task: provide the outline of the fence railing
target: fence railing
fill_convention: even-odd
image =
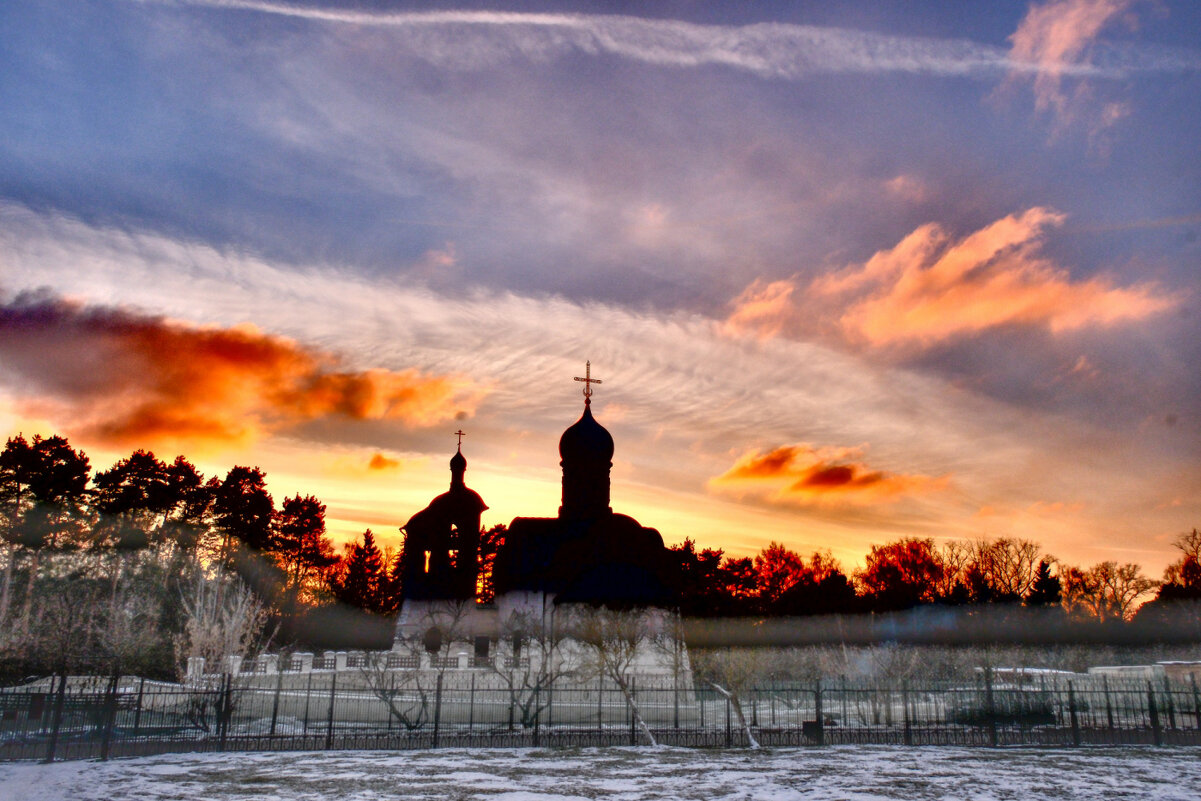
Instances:
[[[643,741],[625,692],[607,680],[575,680],[531,687],[501,672],[363,671],[292,676],[232,673],[201,685],[183,686],[130,677],[54,679],[0,690],[0,760],[103,758],[177,751],[378,748],[632,744]],[[764,745],[817,745],[843,743],[988,745],[1201,744],[1201,697],[1196,680],[1134,680],[1082,674],[1035,676],[1013,681],[984,672],[973,681],[936,683],[880,682],[835,678],[812,683],[772,682],[735,694],[754,739]],[[658,741],[678,745],[736,747],[748,744],[730,697],[707,684],[682,684],[669,676],[652,682],[641,678],[627,689]]]

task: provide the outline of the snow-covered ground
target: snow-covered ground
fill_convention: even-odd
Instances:
[[[187,799],[210,801],[357,801],[420,799],[487,799],[497,801],[612,799],[753,799],[759,801],[786,799],[1021,799],[1201,799],[1201,751],[1193,748],[1047,749],[984,749],[845,746],[823,748],[714,751],[658,748],[445,750],[416,752],[337,752],[186,754],[101,762],[0,765],[0,801],[161,801]]]

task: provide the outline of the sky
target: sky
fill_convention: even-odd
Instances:
[[[850,570],[872,545],[903,537],[1033,539],[1065,563],[1138,562],[1154,576],[1173,558],[1172,539],[1201,524],[1201,333],[1197,294],[1201,220],[1201,5],[1189,0],[1050,0],[1034,2],[394,4],[257,0],[17,2],[0,4],[0,423],[4,435],[65,434],[102,470],[138,448],[188,456],[209,476],[241,463],[263,467],[274,498],[313,493],[327,504],[330,532],[341,542],[371,527],[385,544],[399,545],[399,526],[449,484],[448,463],[461,427],[468,482],[486,500],[485,525],[556,514],[560,499],[557,437],[581,414],[585,361],[599,379],[592,409],[614,436],[613,507],[659,529],[669,544],[689,538],[739,557],[777,541],[803,553],[828,549]]]

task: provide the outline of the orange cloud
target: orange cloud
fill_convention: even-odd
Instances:
[[[787,279],[768,283],[756,278],[733,302],[734,310],[723,325],[723,330],[730,334],[752,334],[762,339],[789,332],[796,318],[797,310],[792,298],[796,286],[793,280]]]
[[[766,284],[755,282],[734,302],[735,309],[725,324],[727,331],[765,336],[796,333],[816,315],[833,315],[846,337],[873,345],[927,344],[1007,325],[1039,326],[1057,332],[1091,326],[1106,326],[1146,317],[1175,305],[1176,299],[1158,294],[1153,286],[1145,284],[1120,289],[1101,277],[1073,283],[1067,272],[1037,252],[1047,229],[1061,225],[1065,215],[1037,206],[1022,213],[1005,217],[957,241],[935,223],[922,225],[891,249],[880,251],[862,265],[854,265],[811,282],[803,296],[809,307],[803,313],[794,297],[798,295],[797,278]]]
[[[398,468],[401,464],[400,460],[395,459],[388,457],[381,453],[377,452],[371,458],[368,464],[368,469],[375,471],[392,470]]]
[[[804,443],[777,447],[765,453],[755,450],[743,454],[728,471],[708,481],[711,488],[732,493],[757,495],[770,502],[803,506],[833,503],[874,503],[894,501],[905,495],[922,494],[942,488],[948,482],[946,477],[935,478],[927,476],[894,474],[870,468],[860,460],[862,449],[816,448]]]
[[[358,420],[394,420],[409,426],[427,426],[473,410],[483,392],[465,379],[425,374],[415,369],[354,371],[342,369],[339,358],[245,325],[232,328],[202,328],[115,308],[87,307],[53,298],[23,296],[0,308],[0,361],[17,380],[9,385],[27,407],[34,408],[83,437],[112,445],[241,443],[309,421],[327,418]]]

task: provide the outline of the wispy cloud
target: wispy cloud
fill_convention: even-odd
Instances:
[[[1039,252],[1045,232],[1064,223],[1064,214],[1039,207],[1002,218],[958,240],[935,223],[922,225],[891,249],[879,251],[866,262],[813,280],[802,294],[797,279],[752,283],[734,302],[734,309],[725,323],[727,331],[767,336],[798,333],[812,327],[815,308],[834,317],[844,333],[853,340],[876,346],[899,344],[926,345],[1003,326],[1041,327],[1053,332],[1112,325],[1142,319],[1172,307],[1179,301],[1147,283],[1120,288],[1100,277],[1074,282],[1067,271]]]
[[[1069,89],[1064,78],[1088,76],[1087,68],[1093,64],[1093,52],[1102,32],[1121,23],[1132,29],[1137,22],[1132,10],[1140,0],[1053,0],[1039,5],[1032,5],[1010,38],[1012,45],[1009,56],[1016,66],[1006,84],[1030,80],[1037,111],[1053,114],[1059,131],[1077,121],[1085,121],[1094,137],[1129,114],[1129,104],[1119,100],[1098,100],[1087,82],[1076,80]]]
[[[267,433],[326,417],[354,420],[392,420],[414,426],[428,426],[475,407],[483,391],[462,378],[424,374],[416,370],[344,370],[336,357],[245,325],[232,328],[198,327],[119,308],[82,305],[42,294],[25,294],[0,307],[0,363],[21,379],[17,397],[32,408],[51,408],[66,429],[103,443],[142,446],[168,443],[204,447],[212,443],[252,441]]]
[[[792,505],[867,504],[895,501],[906,495],[921,495],[944,488],[949,478],[891,473],[869,467],[862,459],[864,448],[817,448],[807,443],[777,447],[766,452],[755,450],[745,453],[725,472],[709,481],[708,486],[715,490],[760,497],[769,502]]]
[[[480,289],[441,294],[403,280],[370,279],[322,264],[291,265],[144,232],[94,226],[66,217],[0,204],[0,248],[8,290],[47,285],[57,293],[111,308],[121,302],[161,312],[185,328],[227,330],[248,319],[275,337],[291,337],[315,354],[342,354],[328,372],[361,373],[374,366],[397,374],[413,368],[426,377],[464,376],[489,389],[469,420],[413,429],[402,420],[357,420],[337,413],[286,428],[267,429],[255,453],[276,447],[287,451],[270,473],[296,472],[288,492],[305,490],[314,453],[345,453],[343,502],[357,507],[418,508],[444,489],[454,427],[464,426],[473,480],[501,523],[518,514],[553,513],[559,502],[557,437],[581,411],[580,384],[571,381],[589,357],[604,383],[593,402],[617,442],[613,503],[676,541],[688,532],[713,545],[757,550],[768,537],[795,539],[802,518],[808,548],[831,544],[846,559],[858,558],[872,541],[916,530],[949,536],[978,534],[977,508],[1003,501],[1023,506],[1044,498],[1069,498],[1087,504],[1078,521],[1080,552],[1129,537],[1130,521],[1145,513],[1146,497],[1184,497],[1197,472],[1192,453],[1167,456],[1148,432],[1092,428],[1076,420],[974,394],[934,375],[863,359],[852,352],[783,336],[760,340],[723,336],[716,321],[703,315]],[[781,443],[871,443],[867,455],[814,447],[790,461],[791,473],[742,488],[705,491],[708,480],[724,474],[757,442],[762,457]],[[0,369],[0,414],[12,394],[41,391],[20,373]],[[939,477],[954,476],[944,492],[929,484],[888,497],[889,478]],[[1193,506],[1158,511],[1159,523],[1138,522],[1143,529],[1170,530]],[[376,452],[401,460],[405,480],[394,487],[397,472],[366,468]],[[385,500],[366,500],[367,479],[389,487]],[[1047,529],[1048,548],[1067,535]],[[897,498],[894,504],[853,502],[871,498]],[[274,409],[250,406],[269,422]],[[840,491],[816,489],[824,483],[851,487]],[[68,434],[52,414],[46,424]],[[608,416],[611,403],[626,409]]]
[[[478,69],[514,59],[545,61],[573,53],[615,56],[645,63],[672,67],[725,66],[767,78],[794,79],[817,73],[860,73],[893,72],[964,76],[997,76],[1013,70],[1039,71],[1047,67],[1041,60],[1015,60],[1003,49],[971,41],[891,36],[840,28],[762,22],[740,26],[704,25],[672,20],[644,19],[631,16],[470,11],[382,12],[253,0],[185,0],[185,5],[267,14],[324,23],[411,30],[416,34],[399,44],[408,52],[445,68]],[[1129,68],[1156,69],[1163,59],[1179,68],[1180,56],[1167,60],[1163,54],[1126,55],[1122,64],[1103,67],[1093,64],[1055,63],[1056,74],[1117,74]]]

